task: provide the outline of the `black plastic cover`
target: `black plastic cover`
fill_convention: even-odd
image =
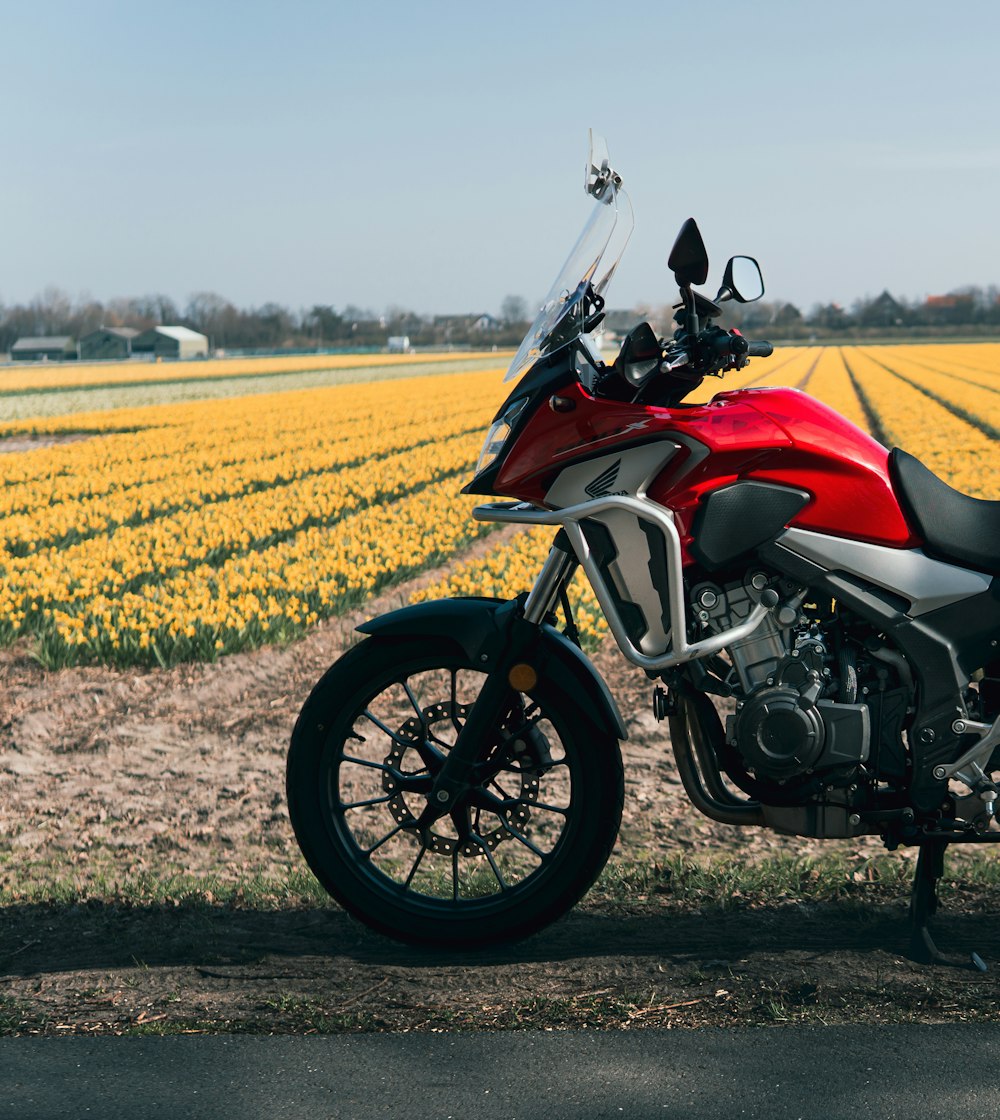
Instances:
[[[703,501],[693,522],[691,553],[707,570],[718,570],[732,563],[757,547],[772,540],[782,532],[792,518],[809,502],[811,497],[807,491],[756,481],[740,481],[713,491]]]

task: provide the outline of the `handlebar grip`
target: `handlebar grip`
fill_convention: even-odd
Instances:
[[[773,352],[773,347],[771,343],[764,341],[753,341],[749,343],[748,357],[764,357],[771,356]]]

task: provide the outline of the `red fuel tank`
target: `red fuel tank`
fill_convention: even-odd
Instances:
[[[499,473],[495,492],[542,504],[556,475],[571,463],[659,440],[673,440],[684,448],[647,487],[648,498],[675,511],[686,553],[692,521],[702,498],[715,489],[744,478],[804,489],[812,499],[791,522],[796,527],[904,549],[921,544],[905,521],[890,480],[887,449],[829,407],[798,390],[784,388],[748,389],[720,393],[706,404],[668,408],[595,399],[577,382],[559,393],[575,407],[565,412],[540,408],[517,439]]]
[[[670,410],[684,417],[674,425],[714,451],[682,476],[668,469],[648,488],[650,498],[675,510],[687,531],[699,500],[712,489],[740,478],[791,486],[807,491],[813,498],[791,522],[796,527],[893,547],[912,548],[922,543],[907,523],[893,489],[889,472],[887,449],[829,407],[801,391],[783,388],[741,390],[719,394],[701,410]],[[780,431],[784,439],[760,439],[769,426]],[[758,426],[749,420],[748,413],[756,413],[764,423]]]

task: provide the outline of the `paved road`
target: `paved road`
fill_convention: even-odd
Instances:
[[[1000,1109],[994,1080],[1000,1056],[1000,1025],[616,1032],[361,1035],[328,1037],[0,1038],[0,1118],[40,1120],[94,1117],[103,1120],[228,1120],[343,1117],[352,1120],[387,1117],[418,1120],[524,1120],[686,1118],[765,1117],[769,1120],[901,1120],[998,1116]]]

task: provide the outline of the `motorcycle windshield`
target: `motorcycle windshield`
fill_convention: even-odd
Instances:
[[[617,267],[632,231],[634,223],[631,205],[627,195],[620,185],[609,183],[601,197],[596,200],[581,234],[550,289],[509,368],[504,381],[513,380],[542,357],[584,333],[586,320],[594,311],[591,293],[603,295]]]

